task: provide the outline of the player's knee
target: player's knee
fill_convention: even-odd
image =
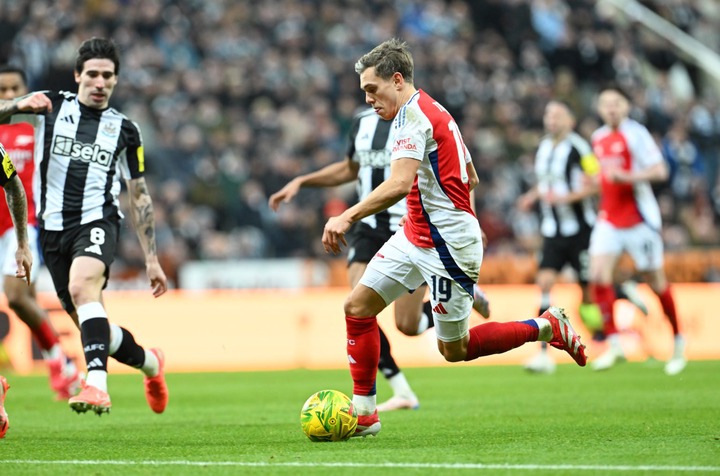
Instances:
[[[466,352],[461,352],[454,350],[445,349],[441,351],[444,358],[448,362],[457,362],[464,361],[466,356]]]
[[[344,309],[345,315],[350,316],[364,316],[368,315],[366,309],[366,307],[362,301],[350,295],[345,301],[344,305]]]
[[[460,345],[460,342],[449,343],[438,341],[438,349],[446,361],[451,362],[457,362],[464,361],[466,357],[467,353],[467,345]]]
[[[8,290],[6,293],[7,300],[8,302],[8,306],[17,314],[24,308],[25,300],[25,296],[18,292]]]
[[[73,303],[77,306],[84,304],[84,303],[92,301],[87,284],[83,281],[75,281],[69,283],[68,288],[68,292]]]
[[[408,320],[396,320],[396,326],[399,331],[405,335],[410,336],[414,336],[418,335],[418,322],[408,322]]]

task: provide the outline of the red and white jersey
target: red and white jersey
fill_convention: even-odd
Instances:
[[[410,158],[421,162],[411,191],[407,198],[408,219],[403,228],[410,242],[417,246],[426,248],[439,247],[446,243],[458,249],[482,239],[479,224],[471,208],[467,165],[472,159],[464,144],[458,126],[446,109],[420,89],[400,110],[393,123],[394,134],[392,143],[391,160]]]
[[[592,146],[601,166],[599,218],[607,221],[618,228],[628,228],[644,222],[656,230],[661,229],[661,216],[658,204],[649,182],[640,182],[633,184],[610,183],[606,178],[607,171],[620,169],[628,171],[637,171],[646,169],[664,160],[660,150],[646,127],[631,119],[625,119],[616,130],[604,125],[592,134]]]
[[[0,125],[0,141],[4,146],[17,171],[18,175],[22,182],[27,196],[28,212],[28,225],[34,227],[37,223],[33,191],[34,159],[35,146],[34,129],[32,125],[26,122]],[[5,203],[3,190],[1,197],[3,203],[0,207],[0,235],[14,226],[8,209]]]

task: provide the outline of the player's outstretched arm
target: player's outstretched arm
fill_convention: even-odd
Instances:
[[[326,224],[323,233],[322,241],[324,249],[327,253],[339,253],[343,246],[348,246],[344,236],[352,224],[365,217],[386,209],[404,198],[411,190],[421,162],[411,158],[392,160],[390,176],[370,193],[364,200],[351,207],[340,215],[329,219]]]
[[[29,244],[27,230],[27,206],[26,195],[20,179],[16,174],[8,182],[4,187],[7,205],[11,215],[15,230],[17,241],[17,250],[15,255],[17,266],[16,277],[24,279],[30,286],[30,281],[32,262],[32,255]]]
[[[145,179],[142,177],[133,179],[127,181],[130,204],[131,215],[136,231],[139,240],[144,252],[146,261],[146,270],[154,296],[159,297],[167,291],[167,278],[159,263],[156,246],[154,215],[152,200],[149,194]]]
[[[34,92],[22,97],[10,100],[0,100],[0,123],[6,122],[13,114],[20,113],[39,113],[47,111],[52,112],[52,103],[48,97],[42,92]]]
[[[288,203],[295,197],[301,188],[306,187],[331,187],[336,186],[356,180],[358,175],[359,165],[348,158],[343,161],[330,164],[314,172],[299,176],[292,180],[277,192],[271,195],[268,202],[271,209],[277,211],[281,203]]]

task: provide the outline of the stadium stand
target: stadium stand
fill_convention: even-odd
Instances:
[[[150,184],[156,204],[158,245],[169,277],[177,283],[177,269],[187,260],[301,257],[325,259],[319,242],[327,212],[353,200],[353,188],[309,190],[275,214],[267,208],[267,197],[290,178],[342,158],[349,121],[363,100],[352,65],[359,55],[384,39],[398,35],[412,44],[417,66],[416,83],[447,106],[459,122],[481,178],[477,200],[481,223],[490,240],[483,278],[490,282],[515,281],[533,271],[524,263],[509,268],[492,262],[508,255],[511,263],[523,263],[538,246],[536,214],[520,214],[514,207],[516,197],[528,186],[534,148],[541,134],[543,105],[551,96],[567,101],[582,119],[577,128],[586,136],[597,124],[592,102],[600,84],[616,80],[632,94],[636,107],[632,114],[647,124],[675,166],[670,183],[656,190],[664,210],[666,250],[689,257],[679,259],[677,276],[695,280],[718,280],[719,217],[720,105],[711,79],[661,37],[651,33],[602,2],[591,0],[384,1],[378,0],[265,0],[258,2],[179,0],[13,0],[0,2],[0,60],[26,68],[32,88],[74,89],[71,60],[80,41],[91,36],[111,36],[123,49],[122,81],[112,100],[139,123],[144,133]],[[716,52],[720,52],[720,7],[712,0],[646,0],[642,3]],[[119,277],[131,277],[144,265],[131,228],[124,228],[116,271]]]

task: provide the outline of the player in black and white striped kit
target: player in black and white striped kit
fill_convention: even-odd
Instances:
[[[145,393],[149,404],[156,413],[163,412],[169,398],[163,370],[165,358],[159,349],[145,349],[137,344],[129,331],[109,322],[102,301],[102,291],[106,285],[117,244],[121,215],[118,199],[121,187],[120,178],[126,179],[132,217],[146,260],[146,268],[153,294],[157,297],[167,291],[167,280],[157,258],[152,202],[143,175],[145,168],[142,139],[138,126],[114,108],[109,107],[109,100],[117,83],[120,63],[117,49],[112,40],[93,38],[84,42],[79,48],[74,75],[79,88],[77,93],[36,92],[17,100],[0,102],[0,122],[17,113],[34,113],[36,144],[41,156],[36,157],[35,192],[40,230],[40,241],[44,259],[63,307],[73,318],[80,329],[88,372],[86,383],[79,394],[69,399],[69,405],[77,412],[93,411],[99,415],[110,410],[111,402],[107,389],[107,360],[109,354],[120,362],[139,369],[145,374]]]
[[[291,201],[302,187],[331,187],[357,180],[357,194],[361,201],[390,175],[390,133],[392,121],[383,120],[370,108],[357,113],[353,120],[345,160],[331,164],[317,171],[297,177],[269,198],[269,206],[276,211],[280,204]],[[405,199],[386,210],[364,218],[353,227],[349,235],[348,274],[351,286],[355,287],[367,265],[385,242],[397,231],[401,219],[406,213]],[[419,400],[392,356],[389,341],[380,328],[380,353],[379,370],[388,380],[393,391],[393,397],[378,406],[378,411],[387,411],[399,409],[414,409],[419,407]],[[398,329],[406,335],[418,335],[434,325],[430,301],[424,302],[424,288],[414,293],[410,293],[395,301],[395,319]],[[489,308],[485,296],[476,284],[475,289],[475,309],[485,317],[489,317]],[[421,314],[418,326],[417,314]]]

